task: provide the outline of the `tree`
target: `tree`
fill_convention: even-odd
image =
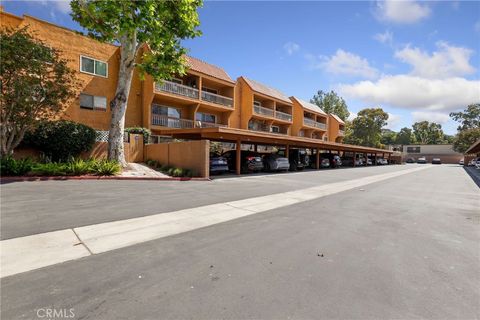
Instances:
[[[464,112],[454,112],[450,113],[450,117],[455,121],[462,123],[457,129],[459,131],[476,128],[480,128],[480,103],[475,103],[477,104],[472,104],[468,105]]]
[[[348,108],[344,99],[340,97],[333,91],[326,93],[321,90],[319,90],[310,101],[311,103],[315,104],[321,108],[324,112],[329,113],[335,114],[343,120],[346,121],[350,114]]]
[[[444,142],[444,134],[441,125],[436,123],[425,121],[420,121],[422,122],[417,122],[413,124],[412,129],[413,127],[413,133],[418,143],[423,144],[440,144]]]
[[[40,121],[54,118],[59,115],[66,105],[68,100],[74,96],[77,83],[75,79],[75,73],[67,65],[67,61],[61,58],[59,52],[36,39],[29,33],[28,28],[15,29],[17,30],[4,29],[0,31],[0,41],[1,45],[0,56],[0,84],[1,90],[0,101],[1,141],[0,156],[2,157],[12,154],[13,150],[19,145],[27,131],[33,129]]]
[[[192,38],[200,35],[197,8],[202,5],[202,0],[187,0],[165,1],[152,0],[132,1],[83,0],[73,0],[71,4],[72,12],[71,17],[88,31],[90,36],[103,42],[116,43],[120,48],[120,62],[117,86],[115,96],[110,103],[112,112],[108,141],[108,158],[119,162],[126,167],[123,144],[125,116],[134,68],[138,68],[140,75],[149,74],[157,81],[170,78],[174,74],[185,74],[185,62],[184,56],[186,51],[181,44],[182,39]]]
[[[479,139],[480,139],[480,127],[476,128],[475,128],[463,130],[459,131],[457,135],[455,137],[453,143],[453,149],[458,152],[463,153],[474,143]]]
[[[351,128],[352,132],[346,141],[349,143],[372,147],[382,147],[381,140],[382,128],[387,124],[388,114],[380,108],[367,108],[359,111],[356,118],[352,121]]]
[[[415,143],[415,137],[413,134],[412,129],[405,127],[404,127],[397,133],[395,141],[396,144],[407,145],[414,143]]]
[[[383,129],[381,132],[381,136],[380,140],[381,144],[386,145],[391,145],[395,144],[397,133],[389,129]]]

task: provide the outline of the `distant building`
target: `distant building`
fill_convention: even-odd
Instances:
[[[440,158],[443,163],[447,163],[456,164],[465,157],[462,153],[454,152],[452,144],[440,144],[436,145],[402,145],[402,162],[407,161],[405,160],[409,158],[413,158],[416,160],[420,157],[426,157],[427,161],[431,162],[432,158]]]

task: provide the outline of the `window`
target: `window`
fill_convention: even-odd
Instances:
[[[171,118],[175,118],[180,119],[181,117],[181,110],[173,107],[158,105],[153,105],[152,109],[152,113],[154,114],[167,116]]]
[[[304,130],[300,130],[299,132],[299,136],[302,137],[306,136],[305,135],[305,134]]]
[[[274,133],[280,133],[280,127],[278,126],[273,126],[272,124],[271,128],[271,132]]]
[[[80,107],[85,109],[98,110],[106,111],[107,107],[107,98],[103,96],[95,96],[83,93],[81,93],[80,96]]]
[[[169,81],[179,84],[183,84],[183,80],[178,78],[173,78]]]
[[[253,105],[254,104],[256,106],[260,106],[261,108],[262,104],[260,101],[254,101]]]
[[[218,90],[214,89],[211,89],[206,87],[202,87],[202,91],[214,94],[218,94]]]
[[[196,120],[199,121],[211,123],[216,123],[216,116],[211,114],[197,112],[196,115]]]
[[[87,73],[104,77],[108,77],[108,67],[107,63],[102,61],[83,56],[80,56],[80,68],[81,72],[83,72]]]

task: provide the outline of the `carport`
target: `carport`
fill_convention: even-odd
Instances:
[[[316,168],[320,168],[320,151],[325,150],[332,152],[351,152],[355,158],[357,153],[365,154],[365,157],[372,156],[376,157],[379,155],[390,160],[390,156],[394,152],[387,150],[353,145],[338,143],[303,137],[283,135],[273,133],[247,130],[223,127],[176,129],[161,130],[161,135],[168,135],[178,139],[202,140],[200,139],[222,142],[236,143],[236,150],[241,150],[242,143],[247,144],[253,144],[257,149],[257,145],[267,145],[283,147],[288,158],[290,148],[309,148],[316,151]],[[241,169],[240,152],[236,152],[236,173],[240,175]]]

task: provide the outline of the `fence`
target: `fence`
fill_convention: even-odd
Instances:
[[[149,144],[145,145],[144,152],[144,156],[145,160],[151,159],[157,161],[163,165],[175,166],[176,167],[193,170],[195,176],[204,177],[209,177],[209,158],[210,142],[207,140],[197,140],[193,141],[173,142],[167,143]]]

